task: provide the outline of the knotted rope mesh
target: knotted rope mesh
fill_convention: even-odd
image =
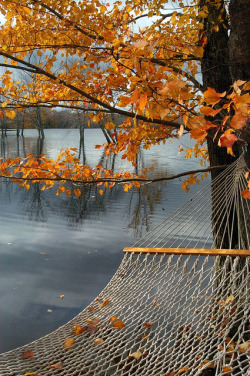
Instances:
[[[242,157],[221,174],[211,185],[203,190],[126,252],[117,271],[109,283],[95,300],[70,322],[48,335],[23,347],[5,353],[0,356],[0,376],[44,375],[87,376],[164,376],[187,375],[192,376],[205,375],[249,375],[250,345],[250,283],[249,279],[250,257],[230,256],[222,257],[209,255],[205,256],[188,254],[188,248],[217,248],[226,243],[232,246],[237,234],[237,248],[249,250],[249,205],[240,192],[246,188],[247,182],[245,175],[247,168]],[[171,248],[187,248],[187,254],[143,253],[144,247]]]

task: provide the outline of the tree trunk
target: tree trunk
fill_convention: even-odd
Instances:
[[[249,79],[249,71],[250,67],[247,49],[249,45],[249,29],[246,23],[248,19],[246,14],[249,14],[249,0],[231,0],[230,5],[230,18],[231,24],[230,41],[229,35],[227,14],[225,8],[224,0],[215,3],[208,0],[200,0],[200,7],[207,6],[208,10],[208,17],[202,20],[204,27],[204,34],[207,38],[207,43],[204,48],[204,54],[201,65],[203,78],[203,84],[206,90],[209,86],[219,92],[229,91],[232,84],[238,79],[246,80]],[[220,131],[214,139],[216,130],[212,129],[208,133],[207,142],[210,164],[212,166],[223,164],[230,164],[235,161],[241,152],[240,146],[236,145],[234,149],[234,157],[227,153],[227,149],[218,146],[218,140],[221,135]],[[229,219],[233,235],[228,233],[226,236],[219,237],[215,247],[230,248],[237,248],[239,243],[238,234],[240,233],[237,219],[230,212]],[[215,207],[218,199],[212,192],[213,207]],[[212,172],[212,180],[218,175],[218,172]],[[216,117],[211,120],[216,121],[221,119]],[[216,225],[213,231],[217,232],[218,229]],[[223,18],[224,22],[218,20]],[[215,26],[219,27],[218,31]],[[220,228],[225,228],[224,225]]]

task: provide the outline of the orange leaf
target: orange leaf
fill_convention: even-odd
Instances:
[[[24,376],[37,376],[37,372],[26,372]]]
[[[231,123],[230,121],[230,126],[235,129],[239,129],[243,128],[247,121],[248,117],[245,116],[239,111],[238,110],[232,118]]]
[[[100,195],[103,195],[104,191],[103,193],[103,190],[100,189],[99,192]]]
[[[206,103],[209,104],[214,105],[220,101],[220,99],[226,95],[226,91],[222,93],[218,93],[213,89],[209,87],[207,91],[204,92],[204,98]]]
[[[207,132],[202,129],[194,129],[190,131],[190,138],[193,138],[198,141],[201,140],[205,139],[206,135],[207,137]]]
[[[108,320],[112,322],[113,321],[117,320],[118,318],[114,316],[113,316]]]
[[[34,355],[33,351],[29,350],[26,351],[22,353],[22,358],[25,359],[32,358]]]
[[[80,189],[74,189],[74,193],[76,197],[77,195],[78,199],[81,195],[81,193]]]
[[[205,106],[200,108],[201,113],[203,113],[205,115],[210,116],[214,116],[222,110],[222,108],[215,110],[211,107]]]
[[[232,147],[232,146],[237,140],[238,139],[236,135],[234,134],[227,134],[225,135],[224,133],[224,135],[220,137],[219,142],[219,146],[224,147]]]
[[[246,189],[248,190],[243,190],[241,193],[242,196],[247,199],[250,199],[250,190]]]
[[[103,307],[107,305],[110,301],[110,299],[106,299],[103,303],[100,304],[101,307]]]
[[[73,346],[75,342],[73,338],[67,338],[66,340],[65,338],[64,344],[64,348],[69,348]]]
[[[199,129],[205,126],[206,126],[207,122],[204,116],[205,115],[197,115],[199,116],[195,116],[188,120],[187,124],[188,128],[193,129]]]
[[[230,366],[225,366],[224,368],[223,366],[222,372],[232,371],[230,370],[232,370]]]
[[[139,107],[142,112],[143,112],[146,106],[147,102],[147,95],[145,92],[140,98],[139,103]]]
[[[113,328],[117,329],[121,329],[125,327],[125,325],[123,321],[122,320],[118,320],[113,323]]]
[[[142,325],[146,328],[150,328],[154,323],[155,322],[147,322]]]
[[[79,335],[83,333],[84,332],[83,328],[79,325],[74,325],[72,328],[72,334],[75,335]]]
[[[189,370],[189,366],[188,368],[187,366],[182,368],[176,373],[179,374],[183,373]]]

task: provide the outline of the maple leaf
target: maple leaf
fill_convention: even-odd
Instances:
[[[230,134],[224,134],[224,135],[220,137],[219,142],[219,146],[226,147],[232,147],[233,145],[237,140],[238,139],[236,135],[232,133]]]
[[[226,91],[222,93],[217,93],[214,89],[209,87],[208,90],[207,90],[203,93],[205,102],[208,104],[214,105],[218,103],[221,99],[221,98],[225,97],[226,93]]]

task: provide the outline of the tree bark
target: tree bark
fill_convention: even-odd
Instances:
[[[244,80],[249,80],[250,61],[248,47],[250,42],[249,27],[246,26],[249,19],[249,0],[231,0],[229,8],[230,16],[229,20],[226,12],[224,0],[217,2],[212,2],[209,0],[201,0],[200,3],[201,10],[205,5],[208,10],[208,17],[202,20],[204,27],[204,34],[207,38],[207,43],[204,48],[204,54],[201,66],[203,78],[203,84],[206,89],[210,87],[219,92],[229,91],[233,82],[239,79]],[[241,152],[242,146],[238,145],[234,148],[235,157],[227,153],[227,149],[218,146],[218,140],[221,135],[220,131],[215,138],[216,130],[212,129],[208,133],[207,142],[209,157],[211,166],[215,166],[221,164],[229,165],[236,160]],[[225,226],[228,219],[231,226],[230,233],[222,236],[218,235],[215,247],[230,248],[237,248],[239,243],[238,236],[240,232],[239,225],[240,221],[230,212],[229,217],[225,219]],[[213,207],[215,207],[218,199],[212,190],[212,195]],[[219,172],[213,170],[212,175],[212,180],[217,176]],[[214,233],[220,232],[217,225],[214,225]],[[211,120],[220,122],[221,120],[215,117]],[[215,222],[214,215],[212,215],[212,222]],[[224,224],[219,228],[225,229]],[[229,24],[230,26],[230,38],[229,35]],[[227,188],[225,186],[225,197]]]

